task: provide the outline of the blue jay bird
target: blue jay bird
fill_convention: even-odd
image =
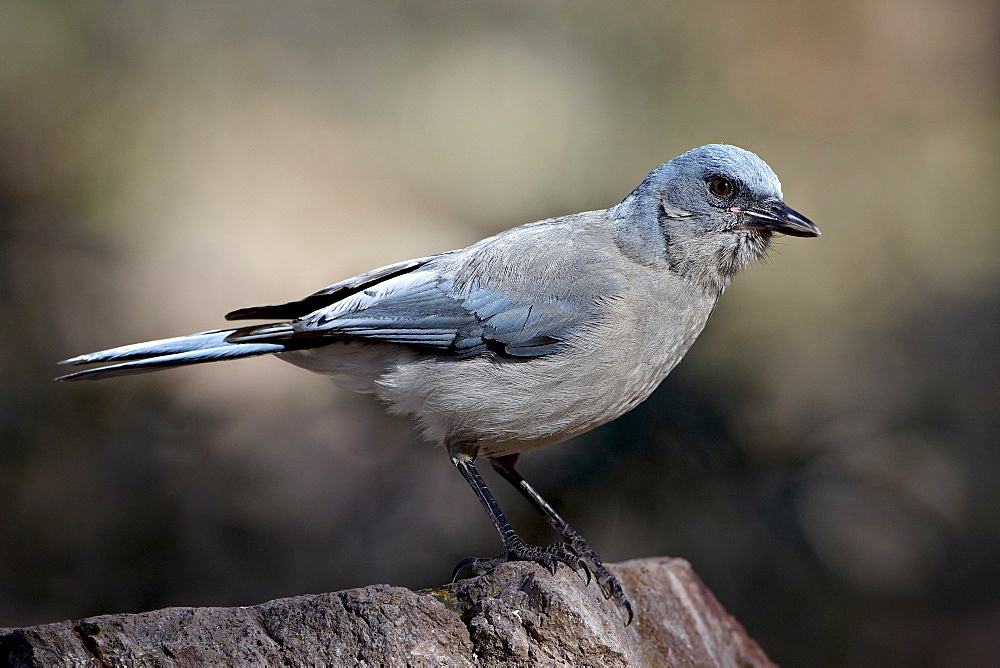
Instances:
[[[275,320],[280,322],[224,329],[114,348],[65,360],[65,364],[113,363],[64,376],[60,380],[101,379],[200,363],[270,354],[324,376],[347,389],[375,394],[396,412],[415,416],[429,440],[441,442],[491,518],[503,542],[503,552],[495,557],[465,559],[456,566],[480,575],[509,560],[531,560],[554,570],[560,562],[596,578],[604,593],[632,615],[632,607],[620,585],[580,535],[514,469],[520,454],[562,441],[619,417],[647,398],[686,353],[703,328],[720,295],[741,268],[764,254],[774,233],[813,238],[821,233],[813,223],[784,204],[778,177],[757,155],[729,145],[704,145],[659,166],[617,206],[518,226],[462,249],[390,265],[335,284],[298,301],[240,309],[227,314],[226,320]],[[528,544],[515,533],[477,471],[474,460],[481,455],[541,513],[563,539],[544,548]]]

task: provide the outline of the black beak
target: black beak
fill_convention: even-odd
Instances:
[[[817,226],[804,216],[795,211],[779,200],[766,203],[760,207],[747,208],[739,207],[731,207],[731,212],[748,216],[749,220],[741,224],[745,227],[755,227],[792,236],[805,237],[820,237],[820,231]]]

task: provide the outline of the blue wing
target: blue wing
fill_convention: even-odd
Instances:
[[[568,301],[552,298],[518,301],[496,290],[481,286],[460,287],[432,266],[393,276],[290,323],[245,328],[228,337],[229,342],[277,341],[293,338],[367,339],[450,352],[462,356],[473,356],[489,350],[516,357],[531,357],[557,352],[569,331],[587,319],[587,311]]]
[[[464,356],[475,356],[488,350],[513,357],[534,357],[558,352],[572,332],[594,319],[598,300],[619,296],[625,288],[621,254],[597,235],[588,232],[589,213],[517,227],[461,250],[386,267],[332,286],[300,302],[238,311],[227,317],[292,317],[291,322],[241,328],[226,338],[235,343],[299,341],[303,345],[323,345],[322,340],[362,339],[407,345]],[[594,228],[600,227],[600,214],[595,214]]]

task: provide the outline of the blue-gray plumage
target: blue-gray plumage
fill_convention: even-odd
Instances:
[[[268,354],[324,375],[350,390],[375,393],[396,411],[416,416],[428,438],[443,443],[491,517],[503,540],[504,552],[495,558],[463,561],[479,574],[509,559],[531,559],[553,567],[560,562],[595,575],[607,595],[632,612],[623,590],[583,540],[513,469],[520,453],[558,442],[616,418],[644,400],[682,358],[704,326],[721,293],[741,268],[764,254],[774,231],[795,236],[819,236],[817,227],[784,204],[778,177],[756,155],[732,146],[708,144],[660,165],[618,206],[519,226],[462,249],[384,267],[329,287],[299,301],[237,310],[226,315],[229,320],[272,319],[283,322],[214,331],[116,348],[67,360],[68,364],[116,363],[64,376],[62,380],[99,379],[203,362]],[[544,548],[527,545],[512,530],[473,466],[477,455],[485,456],[559,531],[564,541]]]

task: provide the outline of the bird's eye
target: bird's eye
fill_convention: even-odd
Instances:
[[[731,196],[735,189],[733,182],[725,177],[718,176],[711,179],[708,184],[711,192],[715,195],[721,198],[727,198]]]

